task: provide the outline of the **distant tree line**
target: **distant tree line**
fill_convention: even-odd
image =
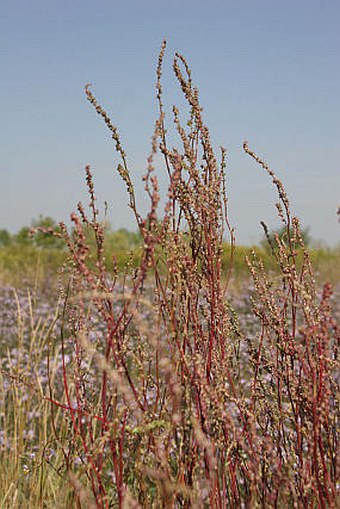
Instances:
[[[6,229],[0,229],[0,248],[16,245],[30,246],[42,248],[63,250],[65,247],[65,242],[59,238],[47,233],[39,232],[32,236],[30,233],[33,229],[42,228],[53,230],[57,232],[60,230],[56,221],[52,217],[40,215],[38,219],[33,219],[30,225],[22,227],[17,233],[12,234]],[[105,242],[107,249],[112,248],[113,251],[128,251],[134,249],[139,246],[141,241],[139,233],[131,232],[126,229],[122,228],[116,231],[111,230],[110,226],[107,226]],[[89,239],[91,243],[91,235],[89,231]]]
[[[0,229],[0,248],[6,247],[12,245],[23,245],[51,249],[56,249],[60,250],[65,248],[65,242],[61,239],[47,233],[39,232],[32,236],[30,233],[32,229],[43,228],[53,230],[57,232],[60,230],[57,222],[49,216],[40,215],[38,219],[33,219],[30,225],[22,227],[17,233],[12,234],[6,229]],[[113,231],[108,224],[106,228],[105,245],[106,249],[115,252],[126,252],[138,248],[141,242],[141,238],[139,232],[132,232],[124,228]],[[260,240],[260,246],[268,252],[276,245],[275,240],[275,232],[272,230]],[[311,239],[308,228],[302,229],[302,237],[305,245],[310,247]],[[283,227],[276,232],[281,240],[286,241],[286,229]],[[91,234],[90,230],[88,239],[91,243]]]

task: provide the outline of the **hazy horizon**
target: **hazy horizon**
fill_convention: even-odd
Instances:
[[[271,228],[278,225],[275,213],[276,195],[269,176],[241,150],[244,139],[267,162],[285,184],[293,211],[310,230],[311,238],[333,246],[340,242],[340,228],[336,213],[340,200],[340,96],[340,69],[337,63],[340,44],[340,4],[335,1],[322,2],[302,0],[275,4],[269,0],[228,2],[215,0],[198,6],[195,1],[140,2],[128,0],[123,4],[100,0],[95,4],[86,0],[51,2],[14,0],[0,6],[1,89],[0,100],[1,171],[0,206],[1,218],[0,227],[14,233],[41,215],[65,221],[80,199],[87,204],[84,168],[87,163],[92,166],[100,206],[107,200],[109,208],[108,218],[113,229],[136,230],[124,187],[115,171],[119,160],[104,124],[86,100],[84,89],[86,83],[93,82],[93,92],[118,127],[136,187],[137,198],[142,212],[148,212],[141,177],[145,171],[157,109],[155,94],[155,72],[160,45],[165,37],[168,43],[165,60],[163,88],[169,126],[172,118],[172,104],[182,104],[181,94],[171,69],[173,55],[176,50],[186,56],[192,70],[194,82],[199,88],[204,114],[217,154],[220,144],[228,149],[227,181],[230,221],[235,228],[238,244],[255,244],[262,237],[261,220]],[[166,176],[159,175],[162,193],[166,193]]]

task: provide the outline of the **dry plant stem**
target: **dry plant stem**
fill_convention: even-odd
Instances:
[[[234,232],[228,218],[228,202],[225,180],[226,150],[221,147],[221,164],[217,162],[189,66],[183,56],[175,54],[173,70],[188,105],[188,120],[173,106],[173,123],[179,146],[170,148],[167,138],[161,80],[166,44],[164,40],[159,56],[156,85],[159,113],[152,139],[152,147],[143,181],[151,204],[145,219],[137,211],[133,183],[117,130],[87,85],[86,96],[109,129],[121,162],[118,171],[125,184],[143,243],[138,269],[109,277],[104,253],[105,230],[98,213],[91,169],[85,168],[89,200],[89,216],[80,202],[71,217],[72,232],[61,222],[57,235],[65,240],[71,256],[69,289],[66,293],[61,339],[64,400],[55,399],[50,386],[50,401],[64,411],[69,420],[72,447],[84,460],[79,478],[65,448],[65,463],[80,507],[85,507],[84,492],[90,489],[96,507],[204,508],[279,507],[336,507],[337,455],[336,371],[339,367],[338,352],[339,330],[332,316],[330,286],[326,286],[319,302],[309,255],[304,245],[298,220],[291,215],[289,202],[283,185],[268,166],[245,143],[244,150],[267,171],[278,192],[278,214],[286,229],[283,239],[277,235],[270,241],[280,277],[272,278],[254,252],[247,261],[254,284],[253,309],[255,334],[247,334],[233,325],[236,315],[227,300],[235,246]],[[160,193],[154,160],[159,151],[162,155],[168,186],[164,209],[160,210]],[[230,264],[226,278],[222,273],[222,249],[226,230],[230,238]],[[103,325],[102,334],[91,335],[94,316]],[[89,243],[89,232],[94,240],[95,247]]]
[[[130,206],[134,213],[138,225],[140,221],[139,213],[137,212],[134,188],[131,180],[125,153],[122,147],[118,133],[116,127],[112,123],[109,117],[105,111],[97,102],[90,90],[91,85],[87,84],[85,88],[86,95],[88,100],[92,104],[99,115],[103,118],[106,125],[111,132],[112,138],[115,143],[116,152],[117,151],[121,157],[123,165],[119,164],[117,168],[119,174],[126,185],[128,194],[130,199]]]
[[[277,249],[276,259],[282,274],[282,298],[277,303],[274,291],[269,289],[263,267],[259,262],[260,274],[254,261],[247,260],[253,276],[259,299],[263,304],[255,310],[263,324],[259,349],[269,339],[267,329],[276,331],[278,343],[272,347],[276,354],[276,360],[273,369],[277,385],[277,397],[280,425],[278,447],[281,456],[289,454],[287,447],[289,443],[284,416],[284,408],[289,402],[295,428],[295,452],[298,458],[297,490],[305,507],[313,506],[312,497],[317,497],[319,507],[335,507],[336,496],[334,483],[336,476],[331,476],[332,466],[333,448],[328,420],[328,415],[334,415],[334,407],[330,396],[334,387],[334,381],[330,367],[337,358],[331,353],[338,350],[339,336],[338,328],[324,322],[322,310],[327,306],[327,321],[330,320],[331,308],[327,302],[332,292],[330,285],[325,286],[320,305],[316,304],[315,282],[308,253],[303,242],[298,220],[290,216],[289,203],[283,186],[274,173],[245,143],[245,151],[252,157],[268,172],[276,186],[285,211],[285,217],[281,216],[286,225],[287,244],[276,235],[275,242]],[[302,249],[303,263],[301,269],[297,266],[296,248]],[[259,354],[255,368],[256,380],[261,364],[261,358]],[[312,444],[307,444],[306,430],[312,431]],[[308,479],[312,495],[308,495],[304,483]]]

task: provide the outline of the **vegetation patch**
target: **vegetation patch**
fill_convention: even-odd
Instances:
[[[34,237],[2,235],[1,261],[5,280],[17,262],[18,275],[23,251],[31,268],[38,252],[44,273],[39,276],[41,284],[3,287],[1,310],[0,445],[2,507],[155,508],[239,508],[336,507],[339,478],[338,461],[339,329],[333,289],[329,280],[320,287],[313,267],[324,255],[309,250],[298,219],[293,216],[283,183],[245,141],[243,150],[263,169],[276,189],[278,200],[276,206],[282,227],[275,234],[263,227],[269,246],[247,250],[235,247],[235,234],[228,217],[228,196],[225,177],[226,151],[222,146],[219,156],[214,151],[189,66],[181,54],[174,56],[173,69],[188,107],[185,112],[173,106],[172,119],[178,146],[170,146],[162,95],[162,66],[166,45],[164,41],[157,65],[157,98],[159,110],[144,182],[150,209],[144,218],[137,209],[133,181],[117,129],[87,85],[86,96],[109,130],[120,160],[116,169],[126,185],[128,200],[136,221],[137,234],[109,232],[97,209],[92,170],[86,167],[89,208],[80,203],[71,215],[71,227],[42,218],[32,226]],[[162,208],[155,161],[161,156],[168,181],[165,204]],[[47,274],[53,274],[53,284],[46,283]]]

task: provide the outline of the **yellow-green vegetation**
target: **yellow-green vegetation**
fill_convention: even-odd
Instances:
[[[25,228],[27,236],[19,239],[15,236],[10,237],[11,241],[5,245],[0,243],[0,284],[12,284],[17,287],[24,285],[28,282],[32,283],[36,280],[41,283],[45,282],[54,278],[58,270],[67,260],[68,254],[66,249],[57,244],[39,243],[30,239],[28,233],[29,229]],[[116,269],[120,272],[125,270],[129,266],[133,268],[137,267],[140,259],[141,249],[140,234],[123,229],[116,231],[108,231],[105,236],[104,249],[107,270],[110,274]],[[263,246],[236,246],[233,252],[229,244],[224,244],[222,256],[223,273],[227,274],[230,263],[232,263],[232,280],[239,282],[249,277],[249,270],[246,263],[246,256],[254,251],[258,257],[262,259],[268,271],[277,271],[277,265],[274,257],[270,250]],[[309,249],[311,258],[317,279],[323,282],[328,281],[336,285],[340,280],[340,248],[317,247]],[[89,233],[89,244],[95,251],[95,242],[91,240]],[[302,252],[297,253],[298,264],[302,262]]]
[[[16,234],[12,235],[6,230],[0,231],[0,284],[11,284],[18,287],[34,282],[41,284],[54,280],[58,270],[68,261],[68,253],[65,242],[46,233],[39,232],[37,236],[32,237],[30,233],[35,227],[49,228],[58,233],[58,227],[55,221],[49,218],[40,218],[40,221],[33,221],[30,227],[24,227]],[[104,250],[107,272],[126,270],[126,266],[137,267],[140,254],[140,236],[136,233],[130,232],[124,229],[115,231],[108,230],[105,237]],[[89,246],[93,253],[93,259],[95,259],[95,241],[90,229],[87,233]]]
[[[1,297],[0,368],[0,479],[0,509],[21,508],[35,509],[39,507],[59,508],[72,507],[68,502],[72,490],[65,483],[60,471],[65,460],[63,450],[67,435],[67,423],[62,417],[60,408],[53,407],[48,400],[49,392],[48,384],[53,384],[56,377],[60,376],[60,346],[56,341],[56,326],[59,314],[59,302],[49,303],[37,298],[37,294],[28,290],[15,291],[8,288],[2,288]]]

